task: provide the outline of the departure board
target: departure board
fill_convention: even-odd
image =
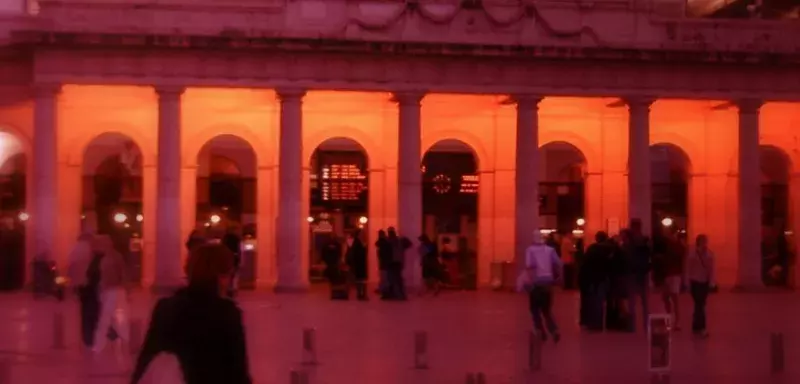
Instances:
[[[333,207],[350,206],[361,206],[366,204],[367,200],[368,176],[366,168],[366,159],[362,153],[345,151],[316,151],[312,167],[314,171],[312,189],[312,205]]]

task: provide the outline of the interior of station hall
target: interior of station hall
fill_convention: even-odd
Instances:
[[[140,282],[147,287],[154,280],[156,179],[158,108],[157,94],[152,87],[65,85],[57,96],[59,243],[54,257],[62,268],[79,233],[87,228],[117,235],[119,248],[130,250],[130,237],[142,252]],[[218,231],[233,225],[244,233],[255,255],[245,280],[258,287],[268,287],[276,281],[275,229],[278,203],[279,103],[273,90],[188,88],[182,96],[181,232],[186,239],[194,229]],[[492,262],[513,260],[516,106],[503,95],[432,94],[423,98],[420,170],[423,174],[424,231],[436,241],[449,237],[468,256],[475,286],[489,284]],[[332,232],[339,236],[359,228],[375,261],[375,232],[397,224],[398,107],[389,93],[322,91],[312,90],[303,98],[303,198],[305,202],[303,235],[304,265],[312,282],[317,275],[319,243]],[[654,229],[666,223],[685,232],[690,242],[698,233],[707,233],[718,258],[718,273],[721,285],[734,285],[737,268],[737,108],[731,102],[659,99],[652,105],[650,129]],[[540,210],[542,228],[586,237],[587,244],[599,229],[615,233],[627,222],[627,180],[628,112],[624,104],[613,98],[546,97],[539,105],[539,140],[541,151]],[[794,130],[800,125],[800,108],[794,103],[765,103],[760,112],[763,234],[753,233],[753,241],[791,235],[800,225],[800,180],[793,171],[798,159],[798,137]],[[25,248],[26,202],[30,201],[29,181],[34,112],[32,99],[21,97],[0,106],[0,210],[9,235],[18,247]],[[371,280],[377,280],[377,262],[370,262]],[[25,268],[22,256],[7,270]]]

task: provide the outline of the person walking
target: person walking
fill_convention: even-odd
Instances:
[[[385,230],[378,230],[378,239],[375,244],[377,253],[379,270],[380,274],[379,281],[379,286],[377,292],[383,297],[387,297],[391,294],[389,280],[389,273],[393,257],[393,251]]]
[[[356,230],[348,235],[347,244],[346,256],[345,258],[353,278],[356,290],[357,299],[363,301],[368,300],[366,284],[368,276],[367,255],[367,250],[360,238],[360,231]]]
[[[593,331],[603,331],[604,307],[608,294],[610,282],[612,257],[614,252],[614,246],[609,241],[608,236],[604,231],[599,231],[595,236],[595,243],[589,246],[586,252],[584,261],[581,270],[581,279],[585,287],[581,294],[581,302],[586,306],[585,311],[585,325],[588,330]],[[582,295],[586,295],[585,301]]]
[[[99,315],[100,306],[96,284],[90,284],[88,276],[89,270],[94,254],[92,248],[93,235],[85,233],[79,236],[75,245],[69,255],[68,277],[78,297],[80,306],[81,340],[86,348],[91,348],[94,343],[94,335]]]
[[[643,234],[642,223],[640,219],[632,219],[630,224],[628,241],[624,246],[624,250],[628,263],[629,268],[628,313],[629,318],[628,327],[628,332],[636,332],[636,305],[637,299],[641,301],[642,311],[641,309],[643,329],[647,329],[649,318],[649,291],[651,263],[651,248],[649,238]]]
[[[233,273],[228,291],[228,296],[232,298],[234,297],[238,290],[238,279],[241,260],[241,238],[236,227],[230,226],[221,240],[222,244],[230,250],[234,256],[234,268]]]
[[[100,314],[95,333],[93,351],[97,353],[104,350],[109,330],[112,326],[124,347],[129,340],[128,317],[130,313],[129,307],[128,276],[127,266],[122,255],[114,249],[111,239],[107,236],[97,237],[97,252],[102,253],[99,267],[100,273],[99,293],[100,297]]]
[[[695,245],[686,257],[685,276],[690,285],[690,291],[694,304],[694,308],[692,324],[692,330],[695,335],[703,338],[708,337],[707,326],[706,307],[708,296],[712,287],[715,285],[715,258],[713,253],[708,246],[708,237],[704,234],[699,234],[696,239]]]
[[[686,251],[673,231],[669,231],[665,237],[665,246],[662,255],[663,270],[664,276],[661,287],[662,298],[666,312],[672,315],[672,329],[676,331],[680,331],[680,309],[679,300],[684,273],[684,262],[686,255]]]
[[[389,276],[390,284],[392,293],[389,299],[405,301],[407,298],[403,273],[405,265],[406,252],[412,245],[411,241],[405,237],[400,237],[397,233],[394,227],[389,227],[387,239],[392,248],[392,261],[390,265]]]
[[[171,296],[158,301],[152,313],[151,320],[132,377],[131,384],[138,384],[147,371],[149,366],[159,354],[165,353],[177,356],[184,384],[251,384],[242,311],[235,302],[223,297],[228,288],[233,269],[233,255],[224,245],[210,244],[195,248],[189,256],[185,268],[189,284]]]
[[[529,308],[537,335],[545,342],[548,338],[548,332],[557,344],[560,340],[560,333],[552,312],[553,298],[553,286],[557,284],[563,273],[563,265],[554,248],[543,243],[539,233],[534,233],[534,241],[525,251],[525,268],[523,272],[523,289],[528,290],[529,300]]]
[[[420,296],[426,292],[433,292],[434,295],[438,295],[441,289],[442,273],[441,274],[442,269],[436,244],[432,242],[428,236],[424,234],[418,237],[419,242],[418,251],[420,256],[423,279],[425,284],[425,290],[420,292]]]
[[[343,278],[342,267],[342,246],[334,233],[331,233],[327,242],[321,252],[322,259],[325,264],[325,274],[329,282],[331,298],[333,300],[347,300],[349,293]]]

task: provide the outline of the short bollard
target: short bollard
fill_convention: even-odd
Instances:
[[[770,345],[771,353],[770,352],[771,360],[771,373],[780,373],[784,371],[785,363],[784,337],[783,333],[771,333]]]
[[[528,367],[531,372],[538,372],[541,368],[541,349],[542,343],[541,339],[536,332],[530,332],[529,337],[529,346],[528,350],[529,352]]]
[[[133,355],[137,355],[141,349],[143,341],[142,338],[142,323],[141,319],[136,318],[132,318],[130,322],[129,347],[130,351],[129,352]]]
[[[427,333],[423,331],[419,331],[415,333],[414,354],[414,369],[428,369],[428,342]]]
[[[304,371],[300,370],[302,371],[293,370],[290,374],[290,384],[309,384],[309,379],[308,372]]]
[[[65,321],[63,312],[58,311],[54,313],[53,322],[53,335],[52,348],[61,350],[66,348],[65,341]]]
[[[12,384],[11,369],[11,364],[9,360],[5,359],[0,359],[0,384]]]
[[[317,353],[316,338],[316,333],[315,329],[311,328],[307,328],[303,330],[302,351],[302,365],[318,365]]]
[[[466,383],[467,384],[486,384],[486,380],[485,375],[486,374],[478,372],[480,373],[471,373],[467,374]]]

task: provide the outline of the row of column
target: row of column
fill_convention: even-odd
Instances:
[[[280,106],[279,185],[276,237],[278,276],[276,291],[304,290],[308,286],[302,266],[303,197],[302,190],[303,161],[302,156],[302,105],[305,89],[277,89]],[[158,86],[156,90],[158,97],[158,148],[156,220],[156,262],[155,285],[160,286],[177,286],[181,280],[180,253],[182,248],[180,189],[181,151],[181,97],[185,88]],[[46,257],[56,244],[57,224],[54,216],[57,210],[57,96],[61,88],[56,85],[41,85],[36,88],[34,128],[33,202],[31,220],[34,237],[34,257]],[[754,286],[760,284],[760,243],[754,234],[760,233],[759,110],[762,104],[759,100],[743,100],[736,103],[739,111],[739,229],[739,285]],[[539,227],[539,176],[538,107],[543,97],[538,95],[514,95],[511,99],[517,106],[516,133],[516,189],[515,236],[516,261],[521,265],[521,257]],[[398,152],[398,230],[413,240],[422,230],[422,176],[418,169],[421,156],[421,103],[425,92],[403,92],[393,95],[399,107]],[[649,234],[651,223],[651,196],[649,134],[651,98],[624,98],[629,110],[628,207],[629,217],[640,219]],[[409,260],[408,276],[411,287],[422,282],[417,260]]]

